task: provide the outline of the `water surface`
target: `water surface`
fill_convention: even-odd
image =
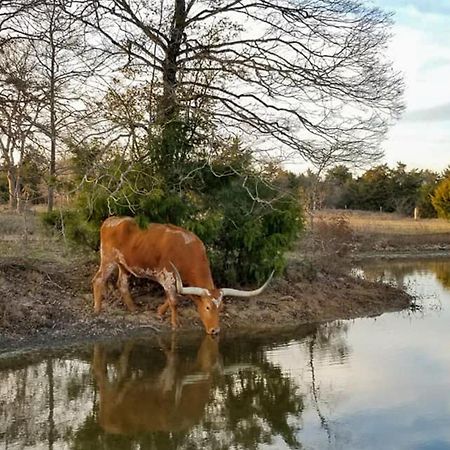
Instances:
[[[0,359],[0,449],[290,449],[294,448],[311,449],[438,450],[450,448],[450,260],[375,262],[363,268],[365,276],[399,284],[419,296],[423,309],[418,312],[390,313],[374,318],[307,326],[282,335],[221,337],[219,341],[200,334],[187,342],[182,336],[162,338],[157,344],[141,339],[132,341],[94,344],[82,348],[32,354],[22,359],[4,357]]]

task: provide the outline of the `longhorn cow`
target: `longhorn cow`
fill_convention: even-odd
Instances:
[[[103,222],[100,232],[100,248],[101,260],[100,267],[93,280],[94,308],[96,313],[100,313],[102,298],[107,280],[115,270],[119,270],[117,285],[125,304],[130,311],[135,311],[136,307],[129,292],[128,279],[130,274],[142,278],[149,278],[159,283],[165,291],[166,301],[156,309],[160,319],[170,307],[172,328],[176,328],[178,324],[176,305],[177,294],[189,296],[194,302],[207,333],[212,334],[219,334],[219,313],[222,307],[222,301],[224,296],[243,297],[257,296],[266,288],[273,274],[269,278],[260,288],[250,291],[224,288],[217,289],[212,278],[210,267],[204,244],[194,233],[174,225],[153,223],[143,230],[131,217],[110,217]]]

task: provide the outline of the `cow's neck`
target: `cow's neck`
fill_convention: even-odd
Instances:
[[[210,290],[214,290],[215,288],[214,282],[212,278],[211,272],[208,266],[201,268],[196,268],[192,270],[185,274],[183,281],[191,286],[199,287]]]

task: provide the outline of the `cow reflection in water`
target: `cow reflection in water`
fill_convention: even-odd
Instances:
[[[205,336],[194,360],[181,359],[176,351],[175,341],[173,339],[170,348],[163,347],[166,359],[165,366],[159,374],[144,375],[138,372],[130,376],[129,361],[133,345],[127,343],[118,361],[117,368],[117,377],[111,382],[108,376],[106,353],[105,348],[99,344],[94,347],[93,370],[99,390],[99,424],[107,432],[117,434],[130,434],[155,431],[178,431],[185,430],[200,422],[208,402],[214,373],[222,369],[219,361],[218,340],[210,336]]]

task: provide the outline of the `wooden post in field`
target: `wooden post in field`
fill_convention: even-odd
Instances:
[[[418,220],[419,216],[419,211],[418,207],[415,207],[414,210],[414,220]]]

